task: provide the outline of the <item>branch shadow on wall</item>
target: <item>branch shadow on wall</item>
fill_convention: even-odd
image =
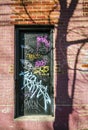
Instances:
[[[77,41],[67,42],[66,35],[67,37],[67,31],[70,19],[71,18],[78,3],[78,0],[72,0],[69,6],[67,8],[67,1],[65,0],[59,0],[61,9],[60,12],[60,16],[58,24],[58,29],[57,27],[58,33],[57,31],[56,46],[56,55],[57,73],[56,90],[56,97],[55,102],[56,106],[55,111],[55,120],[53,125],[54,129],[55,130],[69,130],[69,115],[72,113],[73,109],[73,103],[75,87],[76,76],[77,64],[79,55],[82,48],[88,40],[88,38],[82,39],[84,40]],[[73,67],[74,72],[73,77],[73,81],[72,86],[71,95],[69,98],[68,89],[68,80],[69,82],[68,71],[69,67],[68,67],[67,50],[68,46],[72,45],[73,44],[78,44],[76,43],[80,43],[80,47],[77,52],[74,64],[74,69]]]

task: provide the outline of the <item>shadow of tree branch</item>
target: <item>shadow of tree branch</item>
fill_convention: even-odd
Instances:
[[[30,20],[34,23],[32,24],[36,24],[36,22],[34,21],[30,15],[30,13],[28,12],[24,2],[24,0],[21,0],[22,4],[24,8],[25,12],[27,15],[29,19]]]
[[[61,71],[61,73],[57,73],[57,79],[56,96],[56,103],[55,120],[53,125],[54,129],[55,130],[69,130],[69,114],[72,113],[73,108],[72,107],[74,94],[75,84],[75,80],[74,82],[76,75],[75,71],[74,74],[72,93],[71,97],[69,97],[68,90],[68,81],[69,79],[68,74],[68,70],[67,55],[67,51],[68,43],[66,38],[67,36],[68,27],[70,19],[72,16],[77,5],[78,1],[79,0],[71,0],[70,4],[69,5],[68,7],[67,4],[67,0],[59,0],[61,9],[60,12],[60,17],[58,21],[59,21],[58,23],[56,43],[56,53],[57,65],[60,64],[61,66],[60,65]],[[77,59],[76,59],[75,63],[76,64],[78,58],[79,52],[77,55]],[[63,58],[65,61],[65,66],[63,66]],[[76,41],[73,41],[73,45],[75,42]],[[76,65],[75,64],[74,69],[75,69]],[[64,52],[64,56],[63,54]],[[69,44],[70,46],[70,43]]]

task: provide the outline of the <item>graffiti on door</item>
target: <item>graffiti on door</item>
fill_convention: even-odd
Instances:
[[[48,110],[49,110],[51,102],[50,91],[50,74],[51,64],[50,60],[51,56],[51,50],[50,52],[51,45],[49,39],[47,35],[43,36],[39,35],[36,36],[35,34],[35,41],[32,45],[32,40],[28,40],[28,43],[27,41],[25,42],[24,40],[24,45],[21,45],[21,56],[20,60],[21,68],[21,73],[20,71],[19,76],[21,77],[23,84],[22,82],[21,91],[25,92],[24,93],[24,100],[25,110],[30,112],[33,111],[34,113],[38,112],[45,111],[46,114]],[[29,42],[31,41],[31,43]],[[48,55],[47,53],[48,51]]]

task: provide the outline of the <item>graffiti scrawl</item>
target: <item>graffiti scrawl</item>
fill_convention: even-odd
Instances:
[[[51,102],[51,100],[48,94],[47,90],[47,86],[45,86],[43,85],[41,80],[39,81],[38,82],[37,78],[32,72],[26,71],[27,72],[22,72],[21,71],[20,76],[24,76],[24,80],[23,87],[20,89],[23,89],[28,88],[29,94],[30,92],[29,98],[30,96],[30,100],[34,98],[33,97],[37,96],[35,97],[39,99],[41,96],[43,98],[44,102],[44,110],[47,111],[47,104],[50,104]]]
[[[50,90],[50,58],[51,54],[50,49],[50,43],[49,39],[47,35],[35,35],[35,43],[33,40],[33,43],[30,43],[31,40],[29,39],[31,38],[29,35],[28,40],[26,37],[26,41],[24,45],[23,42],[20,47],[21,49],[21,54],[20,61],[19,61],[21,65],[21,69],[19,74],[20,78],[21,82],[22,80],[20,87],[21,95],[21,97],[23,93],[23,95],[24,103],[23,101],[24,110],[30,113],[31,113],[30,111],[41,113],[43,111],[44,113],[48,113],[48,111],[50,108],[51,103]]]

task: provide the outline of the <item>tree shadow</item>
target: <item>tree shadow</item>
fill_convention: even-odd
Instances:
[[[73,0],[71,1],[69,6],[67,8],[67,1],[65,0],[61,0],[59,1],[60,3],[60,8],[61,6],[60,15],[59,21],[58,23],[56,43],[56,62],[58,70],[57,74],[56,89],[56,97],[55,102],[56,106],[55,113],[55,120],[53,125],[54,129],[55,130],[69,130],[69,123],[68,125],[69,119],[69,114],[72,113],[73,96],[74,94],[75,84],[75,80],[76,74],[75,76],[76,72],[74,75],[72,93],[71,97],[69,97],[68,92],[68,79],[69,81],[68,75],[68,71],[67,54],[67,50],[68,44],[66,39],[68,26],[70,19],[71,18],[73,14],[75,9],[78,2],[78,0]],[[75,66],[73,67],[76,67],[76,63],[75,61]]]

